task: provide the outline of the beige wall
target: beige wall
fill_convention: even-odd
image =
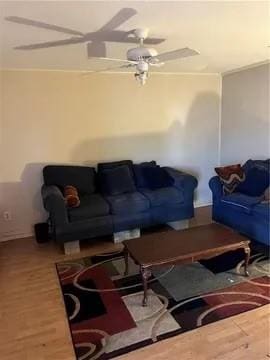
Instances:
[[[95,164],[99,161],[130,158],[137,162],[154,159],[163,165],[169,165],[186,170],[196,175],[200,181],[196,197],[196,205],[209,203],[211,199],[208,182],[218,161],[218,145],[220,93],[221,78],[216,75],[152,75],[145,86],[141,87],[136,83],[131,74],[93,74],[86,77],[79,73],[63,72],[19,71],[4,71],[2,75],[3,95],[2,94],[1,156],[0,215],[5,210],[11,211],[12,221],[3,221],[3,215],[0,219],[0,235],[2,239],[26,235],[31,232],[33,224],[45,217],[40,198],[41,170],[46,163],[58,163]]]
[[[270,64],[263,65],[229,74],[224,76],[222,80],[222,110],[221,143],[221,164],[228,164],[238,162],[242,163],[250,158],[254,158],[262,159],[270,156],[270,125],[269,102],[269,76]]]

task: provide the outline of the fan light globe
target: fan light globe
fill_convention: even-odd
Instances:
[[[139,61],[136,67],[137,71],[141,73],[144,72],[148,72],[149,68],[149,67],[148,63],[142,60],[143,61]]]

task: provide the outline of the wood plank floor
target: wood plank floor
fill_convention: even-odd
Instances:
[[[91,255],[106,251],[110,251],[120,247],[109,242],[99,241],[84,246],[80,255],[64,256],[59,248],[52,243],[39,245],[31,238],[14,240],[0,244],[0,360],[75,360],[67,319],[65,315],[64,306],[54,264],[58,261]],[[201,328],[158,343],[121,357],[122,360],[177,360],[256,360],[269,359],[269,340],[270,306],[266,306]],[[195,225],[208,222],[209,218],[207,210],[197,210],[197,219],[191,223]]]

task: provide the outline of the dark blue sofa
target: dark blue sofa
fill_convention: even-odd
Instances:
[[[250,196],[237,192],[227,195],[223,195],[223,187],[218,176],[216,176],[210,179],[209,185],[212,192],[213,200],[212,217],[214,221],[221,223],[230,227],[252,239],[269,246],[270,233],[269,224],[270,220],[269,211],[269,202],[262,202],[262,196]],[[269,174],[270,163],[270,159],[266,160],[248,160],[243,166],[245,174],[253,167],[257,167],[261,169],[265,169]]]
[[[91,167],[83,166],[62,166],[54,165],[46,166],[43,170],[44,184],[42,188],[42,195],[44,207],[48,211],[53,237],[58,241],[62,243],[78,240],[87,239],[137,228],[144,228],[159,224],[192,218],[194,216],[193,197],[197,182],[196,178],[183,172],[167,167],[162,168],[170,175],[173,180],[172,186],[164,187],[154,190],[146,188],[135,188],[135,191],[112,196],[101,194],[99,183],[99,174],[102,170],[125,164],[132,168],[133,162],[128,160],[118,162],[98,164],[98,171]],[[78,208],[67,208],[65,204],[61,189],[67,185],[73,185],[78,189],[81,203]]]

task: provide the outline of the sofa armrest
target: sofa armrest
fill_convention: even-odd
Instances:
[[[209,182],[209,186],[211,190],[213,195],[213,199],[220,199],[223,195],[223,186],[218,176],[215,176],[211,178]]]
[[[184,194],[188,194],[192,193],[192,197],[194,191],[198,184],[198,183],[197,179],[193,176],[184,172],[175,169],[170,167],[163,167],[174,180],[174,186],[182,190],[184,190]]]
[[[68,218],[67,211],[63,195],[58,187],[53,185],[48,186],[44,185],[43,185],[41,190],[44,207],[49,213],[53,224],[67,224],[68,222]]]

